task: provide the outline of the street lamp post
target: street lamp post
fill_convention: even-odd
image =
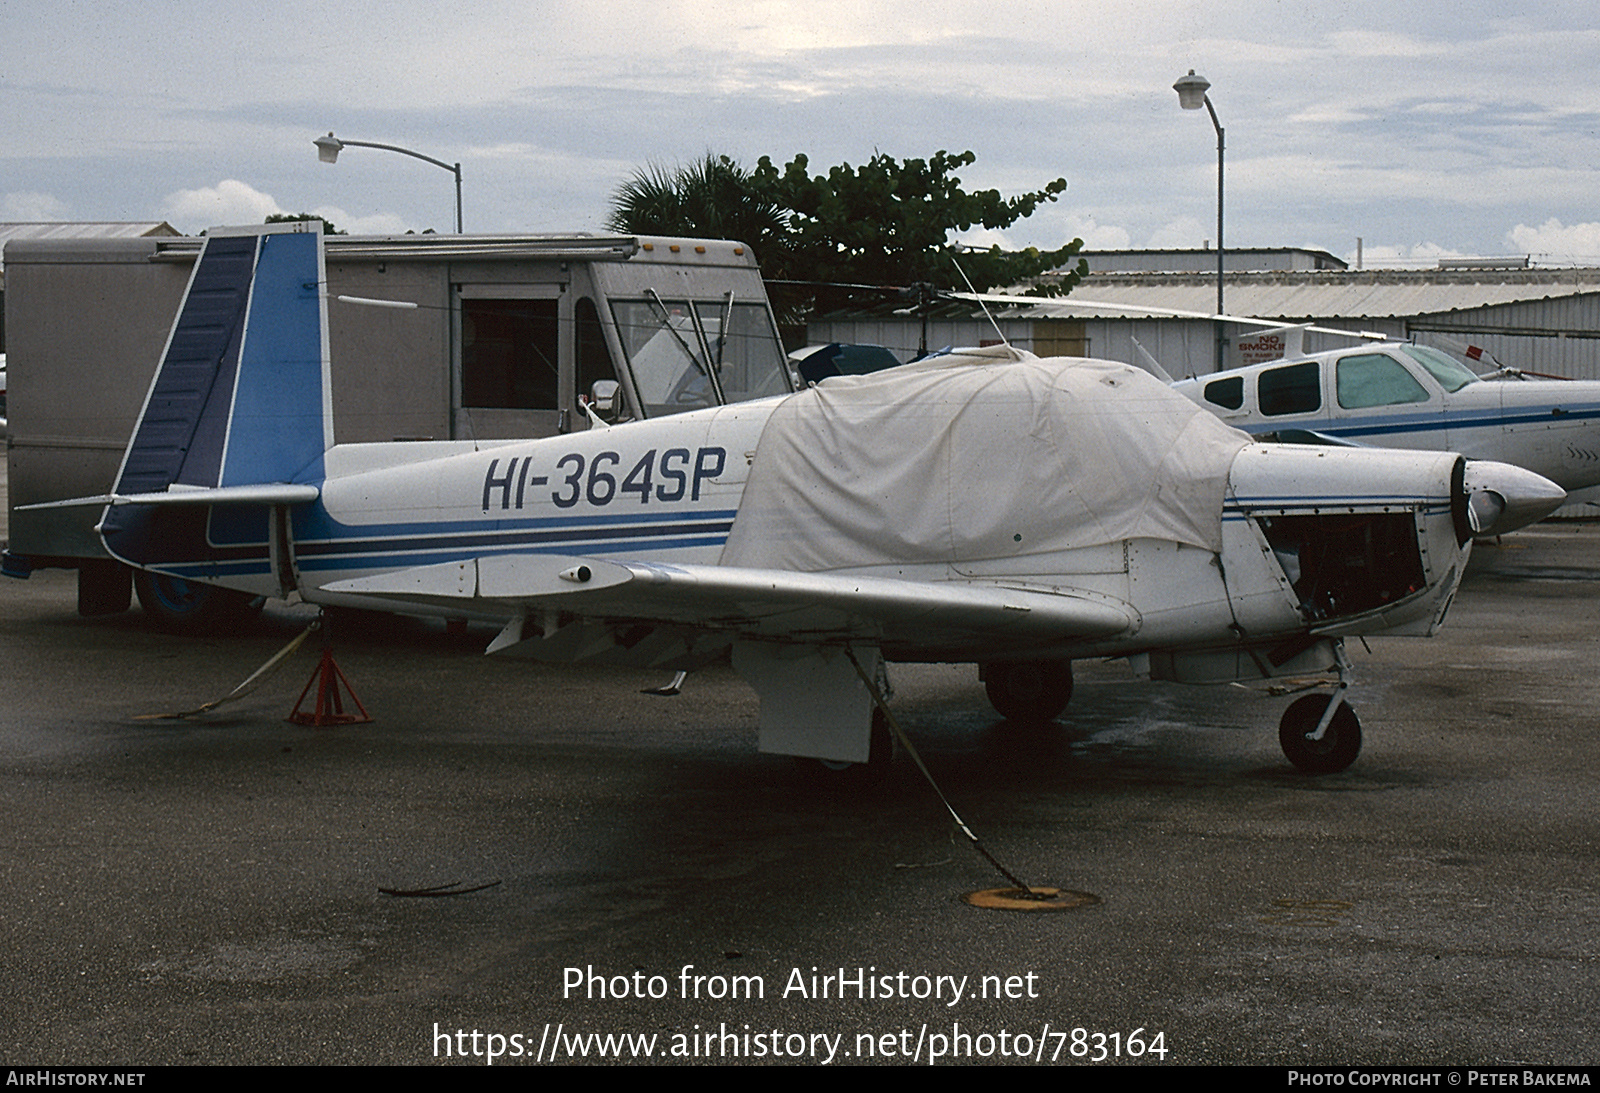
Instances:
[[[459,162],[453,165],[403,147],[388,144],[336,138],[331,131],[326,136],[315,138],[314,143],[318,149],[319,160],[326,163],[335,163],[340,151],[346,146],[367,147],[398,152],[424,161],[449,171],[454,174],[456,195],[456,234],[463,234],[461,171]]]
[[[1217,315],[1224,315],[1224,247],[1223,234],[1224,210],[1224,132],[1207,92],[1211,85],[1204,77],[1197,75],[1193,69],[1181,78],[1172,86],[1179,96],[1181,108],[1188,110],[1198,110],[1203,106],[1208,111],[1217,136]],[[1219,318],[1217,325],[1215,370],[1222,371],[1225,365],[1225,341],[1223,323]]]

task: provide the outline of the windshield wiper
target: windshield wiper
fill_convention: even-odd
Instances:
[[[708,369],[699,356],[691,350],[681,335],[671,322],[671,316],[664,303],[655,289],[647,287],[644,291],[657,320],[672,337],[697,371],[707,377],[714,391],[715,399],[718,404],[725,403],[716,371]],[[701,340],[697,331],[697,340]],[[690,323],[695,321],[690,317]],[[720,369],[720,356],[718,365]]]
[[[729,290],[724,294],[725,298],[722,312],[719,322],[715,368],[720,377],[723,365],[725,347],[727,343],[729,326],[731,319],[734,297],[733,291]]]

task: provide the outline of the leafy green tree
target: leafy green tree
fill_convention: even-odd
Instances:
[[[1068,184],[1059,178],[1039,190],[1006,199],[996,190],[964,191],[956,172],[976,161],[975,153],[941,151],[929,159],[899,160],[879,152],[858,168],[845,163],[813,176],[806,156],[798,155],[781,170],[766,156],[748,173],[726,156],[711,156],[672,173],[655,166],[640,171],[614,195],[610,225],[614,230],[741,239],[753,246],[781,317],[786,323],[853,302],[866,286],[967,288],[962,272],[978,291],[1020,283],[1049,270],[1071,267],[1058,283],[1038,292],[1056,295],[1070,290],[1087,271],[1077,239],[1056,250],[969,250],[959,256],[950,235],[978,226],[1005,230],[1063,192]]]
[[[1066,191],[1067,181],[1057,178],[1043,189],[1007,199],[996,190],[965,192],[955,171],[976,162],[976,154],[940,151],[929,160],[909,159],[902,162],[880,152],[857,169],[846,164],[830,168],[826,175],[810,175],[807,156],[797,156],[780,172],[769,157],[762,157],[752,176],[753,183],[789,211],[790,259],[826,281],[907,285],[926,281],[942,287],[965,287],[953,261],[949,235],[976,227],[1006,229]],[[992,248],[978,261],[963,260],[962,266],[978,291],[1013,283],[1067,263],[1082,245],[1078,240],[1054,251],[1011,253]]]

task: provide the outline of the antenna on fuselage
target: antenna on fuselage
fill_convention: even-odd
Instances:
[[[985,315],[989,320],[1001,343],[1012,349],[1010,342],[1005,336],[981,295],[977,291],[956,258],[955,252],[951,251],[952,262],[971,292],[976,298]]]
[[[1174,378],[1138,340],[1130,335],[1130,339],[1140,359],[1142,368],[1167,384],[1175,382]]]

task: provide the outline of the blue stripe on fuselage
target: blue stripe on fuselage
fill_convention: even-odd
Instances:
[[[575,555],[617,554],[722,546],[738,510],[725,509],[639,514],[468,520],[355,525],[336,520],[320,504],[298,510],[294,516],[294,549],[298,566],[305,571],[391,569],[519,553]],[[183,576],[218,577],[266,572],[266,544],[258,535],[262,522],[235,519],[228,524],[212,523],[210,545],[216,552],[210,560],[192,559],[162,564],[161,569]],[[250,539],[228,540],[218,533],[231,528]]]
[[[1267,433],[1290,427],[1348,438],[1459,430],[1494,429],[1536,424],[1567,423],[1600,419],[1600,406],[1589,404],[1572,407],[1553,404],[1546,406],[1511,411],[1449,414],[1439,412],[1330,419],[1298,419],[1290,415],[1238,426],[1253,434]]]

